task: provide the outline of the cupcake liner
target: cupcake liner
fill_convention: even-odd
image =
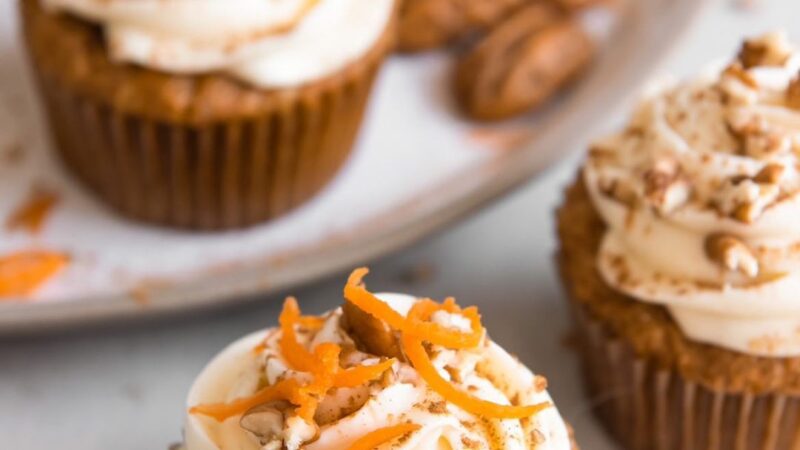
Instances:
[[[124,215],[138,220],[172,226],[207,230],[241,227],[277,217],[309,199],[331,179],[348,156],[360,124],[377,66],[377,63],[338,88],[320,92],[309,92],[292,101],[287,101],[273,112],[257,117],[198,125],[170,124],[128,114],[78,95],[43,74],[39,74],[41,90],[57,150],[65,163],[91,190]]]
[[[628,450],[779,450],[800,449],[800,397],[777,392],[761,395],[717,389],[685,379],[675,371],[659,367],[651,361],[637,357],[630,346],[613,335],[581,305],[573,301],[573,311],[577,328],[586,387],[597,406],[594,410],[599,419],[615,439]]]
[[[31,58],[57,152],[65,164],[86,186],[106,203],[128,218],[168,226],[201,230],[214,230],[244,227],[280,216],[311,198],[331,180],[348,157],[357,135],[375,76],[392,44],[393,33],[391,25],[370,53],[338,74],[320,82],[293,89],[264,92],[270,99],[269,107],[259,112],[223,120],[189,121],[172,121],[114,108],[113,102],[84,95],[49,65],[37,64],[36,55]]]

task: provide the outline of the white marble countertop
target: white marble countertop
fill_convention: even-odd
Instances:
[[[229,342],[249,332],[275,324],[279,302],[274,297],[247,306],[143,326],[89,331],[85,333],[0,341],[0,448],[19,450],[57,449],[62,450],[161,450],[180,439],[185,394],[191,382],[207,360]],[[575,426],[582,447],[589,450],[605,450],[615,448],[593,421],[578,378],[576,361],[562,341],[569,328],[562,295],[551,261],[554,250],[553,211],[560,199],[563,186],[572,179],[578,160],[573,157],[515,194],[468,221],[395,256],[373,264],[370,286],[383,291],[402,291],[438,297],[454,294],[462,304],[479,304],[493,338],[517,354],[537,372],[547,375],[553,394],[564,416]],[[735,51],[741,36],[786,27],[794,39],[800,40],[800,30],[789,29],[800,13],[800,3],[793,0],[714,0],[660,71],[686,75],[714,58]],[[319,312],[340,304],[342,283],[346,274],[294,291],[307,311]],[[618,113],[606,126],[611,127],[624,117]]]

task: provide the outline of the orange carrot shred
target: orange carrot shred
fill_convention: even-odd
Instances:
[[[359,386],[376,379],[392,367],[397,360],[393,358],[377,364],[369,366],[364,365],[351,368],[338,372],[334,379],[334,387],[344,387],[349,388]]]
[[[477,398],[461,390],[440,376],[419,339],[409,335],[402,335],[402,345],[404,353],[419,374],[431,388],[448,401],[466,411],[478,416],[505,419],[520,419],[532,416],[552,405],[546,402],[528,406],[520,406],[502,405]]]
[[[208,416],[220,422],[234,416],[242,414],[256,406],[276,400],[287,399],[291,396],[291,392],[297,389],[297,382],[291,378],[273,385],[263,388],[251,396],[243,397],[227,403],[223,403],[199,405],[193,407],[189,409],[190,414],[196,414]]]
[[[313,316],[300,316],[297,322],[298,325],[305,328],[316,330],[322,327],[325,321],[325,319],[321,317]],[[266,338],[253,347],[252,352],[257,355],[264,351],[267,347],[267,343]]]
[[[52,211],[59,201],[59,196],[49,190],[39,189],[34,189],[29,196],[9,217],[6,222],[6,228],[9,230],[16,230],[21,229],[36,234],[41,231]]]
[[[316,360],[313,354],[297,341],[294,327],[300,317],[300,310],[295,298],[289,296],[284,303],[284,308],[279,318],[282,335],[279,341],[282,354],[292,368],[298,370],[309,372],[313,371],[316,366]]]
[[[408,423],[377,429],[367,434],[360,438],[348,447],[348,450],[373,450],[374,448],[410,433],[419,430],[422,426],[412,423]]]
[[[412,308],[419,310],[420,314],[411,318],[404,317],[367,290],[362,281],[364,276],[368,273],[368,269],[361,268],[355,270],[351,275],[345,288],[345,298],[359,308],[376,318],[383,321],[393,329],[420,337],[431,343],[457,349],[474,348],[478,346],[483,335],[483,329],[480,323],[480,317],[476,308],[468,308],[462,311],[451,298],[441,305],[428,299],[424,299],[416,303]],[[471,333],[463,333],[459,331],[450,330],[440,325],[428,322],[431,315],[438,310],[443,310],[453,313],[462,314],[470,320],[472,329]]]
[[[479,346],[483,331],[477,309],[472,307],[461,310],[452,298],[448,298],[440,305],[426,298],[414,303],[407,318],[394,311],[390,306],[367,291],[363,283],[363,277],[369,272],[366,268],[354,270],[349,279],[345,291],[345,297],[361,309],[386,323],[392,328],[402,332],[401,340],[403,351],[410,363],[431,388],[451,403],[475,415],[494,418],[523,418],[532,416],[551,405],[547,403],[525,406],[503,405],[483,400],[462,391],[439,375],[423,346],[424,341],[450,348],[474,348]],[[470,320],[471,332],[467,333],[451,330],[428,321],[433,314],[440,310],[461,314]]]
[[[61,253],[45,251],[21,251],[0,258],[0,297],[23,297],[32,294],[45,282],[54,276],[65,267],[69,260],[67,256]]]
[[[302,316],[297,319],[297,324],[302,327],[311,329],[316,330],[322,327],[325,321],[325,319],[321,317],[311,316]]]
[[[451,298],[443,304],[439,304],[429,299],[422,299],[413,305],[408,317],[405,332],[409,334],[421,337],[431,343],[453,349],[469,349],[479,347],[483,334],[483,328],[480,321],[480,317],[475,308],[468,308],[462,311]],[[471,322],[471,333],[466,333],[456,330],[452,330],[437,324],[428,321],[434,313],[441,310],[464,316]]]
[[[352,273],[345,288],[345,298],[359,308],[401,332],[401,343],[405,356],[426,383],[446,400],[466,411],[479,416],[504,419],[529,417],[550,406],[548,402],[527,406],[503,405],[483,400],[463,391],[440,376],[423,345],[423,341],[453,349],[475,348],[480,345],[484,333],[477,307],[461,309],[451,297],[440,304],[428,299],[422,299],[413,305],[407,317],[398,313],[387,304],[368,291],[362,281],[369,269],[361,268]],[[220,421],[245,412],[254,406],[278,399],[286,400],[296,406],[295,412],[306,421],[312,422],[321,398],[333,387],[355,387],[375,380],[392,367],[396,360],[390,359],[371,366],[358,366],[346,369],[340,367],[341,346],[331,343],[322,343],[310,351],[297,340],[295,326],[318,328],[324,324],[323,318],[303,317],[295,298],[288,297],[279,319],[281,334],[279,345],[283,357],[292,368],[312,374],[312,381],[302,384],[290,378],[263,389],[251,396],[238,399],[228,403],[194,406],[189,413],[206,415]],[[367,450],[418,429],[418,425],[404,424],[373,431],[355,442],[350,450]],[[470,332],[454,330],[429,321],[438,310],[461,315],[470,321]],[[264,350],[265,343],[261,343],[253,351]]]
[[[344,290],[344,295],[346,299],[365,312],[385,322],[391,327],[398,330],[402,330],[405,326],[406,322],[406,318],[397,312],[388,305],[366,289],[362,281],[364,276],[370,271],[366,268],[360,268],[355,270],[350,276]]]

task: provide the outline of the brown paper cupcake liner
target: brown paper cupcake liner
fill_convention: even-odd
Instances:
[[[276,90],[267,107],[256,113],[224,120],[190,121],[170,121],[115,108],[112,103],[82,94],[47,64],[37,64],[36,55],[31,58],[57,151],[67,168],[106,203],[128,218],[168,226],[202,230],[214,230],[244,227],[278,217],[310,199],[328,183],[347,159],[358,133],[374,79],[393,42],[393,33],[388,30],[369,54],[332,78],[297,89],[288,96]]]
[[[650,361],[637,357],[629,345],[613,335],[581,305],[573,301],[573,311],[576,322],[585,382],[592,399],[597,406],[594,410],[599,419],[613,437],[625,448],[631,450],[781,450],[800,449],[800,397],[777,392],[761,395],[716,389],[685,379],[674,371],[658,367]]]

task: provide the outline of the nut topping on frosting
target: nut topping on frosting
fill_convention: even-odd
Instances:
[[[411,450],[430,449],[430,442],[446,443],[453,448],[504,448],[510,450],[571,450],[568,430],[551,403],[545,378],[535,375],[488,339],[476,308],[460,308],[451,297],[441,303],[394,294],[377,296],[368,291],[362,280],[368,270],[359,268],[351,275],[344,292],[349,312],[339,309],[320,317],[302,315],[296,301],[289,297],[280,316],[280,328],[251,336],[223,353],[206,370],[215,384],[201,374],[195,385],[212,393],[208,395],[190,395],[190,415],[187,424],[187,450],[370,450],[378,447]],[[215,446],[195,445],[198,433]],[[384,342],[378,348],[367,345],[375,339]],[[397,352],[398,359],[375,351]]]
[[[609,285],[639,300],[665,305],[686,334],[695,339],[752,354],[800,356],[800,303],[796,294],[800,289],[800,251],[800,221],[800,53],[795,52],[781,33],[746,41],[732,63],[694,79],[661,87],[644,98],[625,129],[593,145],[582,174],[595,207],[608,227],[598,257],[598,268]],[[770,346],[749,345],[763,336],[775,336]],[[620,267],[627,269],[620,277]]]
[[[738,54],[738,59],[745,69],[749,69],[760,66],[784,66],[792,54],[792,50],[781,33],[770,33],[758,38],[745,40]]]
[[[686,203],[689,199],[691,192],[691,188],[684,180],[680,178],[680,167],[676,159],[669,158],[662,158],[655,161],[652,168],[646,171],[644,175],[645,191],[646,200],[662,213],[668,213],[676,209]]]
[[[714,262],[719,264],[726,269],[734,272],[738,271],[749,277],[756,277],[759,272],[759,262],[748,247],[741,240],[729,235],[719,234],[715,234],[707,237],[705,247],[708,257]]]
[[[794,77],[790,83],[786,91],[785,99],[787,106],[793,109],[800,109],[800,73]]]

